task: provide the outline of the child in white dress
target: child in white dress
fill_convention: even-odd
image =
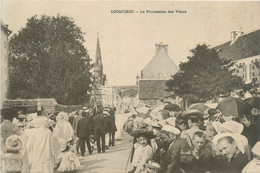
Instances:
[[[12,135],[8,137],[7,138],[5,142],[6,152],[6,153],[1,154],[2,166],[2,173],[21,173],[22,169],[22,164],[20,151],[22,148],[22,143],[20,139],[19,139],[17,135]]]
[[[77,157],[75,153],[70,150],[70,146],[67,141],[66,143],[65,141],[62,143],[61,152],[57,159],[59,162],[60,163],[58,168],[57,170],[61,173],[74,173],[78,172],[76,170],[80,165],[79,159]]]

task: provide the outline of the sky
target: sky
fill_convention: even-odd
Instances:
[[[1,18],[4,23],[9,25],[9,29],[15,34],[26,25],[27,19],[35,15],[45,15],[56,16],[57,14],[72,17],[79,28],[85,33],[84,37],[86,41],[84,44],[89,53],[91,60],[95,59],[97,36],[97,32],[99,35],[104,72],[107,76],[108,81],[108,85],[136,85],[136,75],[145,67],[155,54],[155,44],[162,42],[168,45],[168,55],[178,66],[181,62],[185,62],[190,54],[189,50],[195,48],[197,44],[201,44],[205,43],[213,47],[228,41],[231,39],[230,31],[241,31],[248,33],[260,29],[260,24],[259,20],[260,12],[260,1],[248,2],[240,1],[222,2],[200,1],[186,1],[182,2],[172,1],[132,1],[128,2],[112,1],[56,1],[36,0],[32,1],[24,0],[2,0],[1,9]],[[134,10],[135,13],[112,13],[113,10]],[[174,11],[174,13],[147,13],[146,10],[153,11]],[[181,11],[186,11],[186,13],[176,13],[176,10]],[[140,10],[145,12],[141,14]]]

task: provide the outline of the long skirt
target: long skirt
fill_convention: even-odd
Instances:
[[[30,173],[54,173],[54,158],[52,158],[49,160],[44,162],[36,161],[35,161],[32,163]]]

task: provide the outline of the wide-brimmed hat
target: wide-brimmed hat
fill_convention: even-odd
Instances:
[[[162,131],[164,131],[172,133],[176,135],[179,135],[181,133],[180,130],[175,127],[174,127],[170,125],[165,125],[162,127]]]
[[[155,128],[161,129],[162,127],[158,122],[154,121],[151,123],[151,125],[154,129]]]
[[[183,113],[183,117],[196,116],[197,115],[198,116],[202,116],[204,113],[196,109],[192,109]]]
[[[138,138],[138,137],[143,136],[149,139],[152,139],[158,137],[151,131],[139,130],[141,131],[135,131],[131,133],[131,136]]]
[[[67,141],[63,141],[61,145],[61,152],[62,152],[67,148],[68,144],[68,142]]]
[[[148,125],[152,126],[154,128],[162,128],[162,126],[156,121],[150,119],[152,118],[147,118],[144,120],[144,124],[145,123]]]
[[[251,151],[255,154],[259,156],[260,156],[260,141],[258,142],[254,145],[254,146]]]
[[[145,164],[146,167],[154,169],[160,170],[161,168],[160,164],[156,162],[149,162]]]
[[[5,147],[6,145],[7,150],[12,151],[18,151],[22,149],[22,143],[20,139],[19,139],[17,135],[12,135],[8,137],[7,136],[5,143]]]
[[[167,122],[169,126],[170,125],[174,127],[176,123],[176,118],[175,117],[171,117],[165,120],[166,122],[166,124]]]
[[[144,119],[144,123],[148,124],[146,125],[151,125],[153,121],[152,122],[151,118],[147,117],[149,118]]]

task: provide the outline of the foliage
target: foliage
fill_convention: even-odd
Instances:
[[[10,49],[9,60],[10,94],[10,98],[14,99],[17,98],[55,98],[58,103],[63,104],[83,104],[89,97],[87,93],[90,89],[91,79],[90,81],[91,75],[90,70],[92,67],[88,53],[83,44],[84,42],[84,34],[71,18],[59,15],[55,17],[45,16],[34,16],[28,19],[26,26],[23,28],[16,34],[11,37],[9,45]]]
[[[232,71],[230,67],[232,67],[233,63],[220,59],[217,53],[214,49],[210,49],[207,45],[203,44],[204,45],[198,45],[195,49],[191,50],[192,56],[187,57],[189,62],[183,62],[179,65],[180,71],[171,78],[166,84],[168,86],[169,90],[174,91],[177,96],[188,99],[192,102],[204,102],[211,99],[215,98],[218,96],[228,96],[234,90],[238,88],[242,85],[242,80],[240,77],[232,75]]]
[[[244,84],[242,85],[240,90],[239,90],[238,94],[240,97],[244,97],[247,92],[251,94],[253,96],[260,96],[259,88],[260,86],[259,81],[258,83],[257,78],[253,78],[251,82],[249,83]]]

